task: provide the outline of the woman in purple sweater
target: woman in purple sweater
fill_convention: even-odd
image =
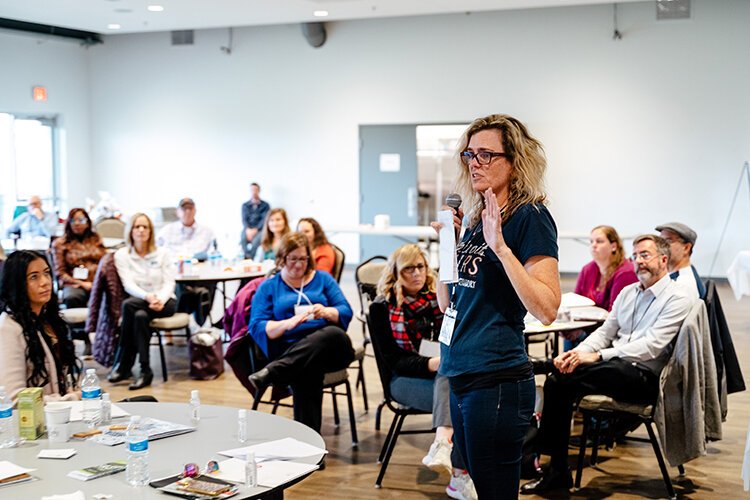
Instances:
[[[590,250],[593,260],[584,266],[578,277],[575,289],[575,293],[592,299],[597,306],[610,311],[616,297],[624,287],[637,281],[632,261],[625,257],[623,245],[618,233],[612,226],[601,225],[592,229],[590,236]],[[589,334],[581,329],[570,333],[576,338],[569,338],[565,340],[564,347],[566,351],[574,347]]]

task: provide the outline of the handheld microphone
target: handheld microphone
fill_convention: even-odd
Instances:
[[[451,193],[446,196],[445,204],[452,209],[455,215],[458,216],[458,210],[462,202],[462,197],[457,193]],[[460,241],[459,240],[460,229],[456,229],[455,234],[456,242]]]
[[[456,193],[451,193],[447,195],[445,200],[445,204],[453,210],[456,215],[458,215],[458,210],[462,202],[462,199],[460,195]]]

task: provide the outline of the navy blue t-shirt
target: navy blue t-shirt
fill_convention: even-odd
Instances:
[[[515,291],[494,251],[489,249],[484,239],[481,220],[473,229],[467,230],[457,248],[458,274],[459,280],[450,290],[453,304],[457,311],[456,321],[450,347],[441,343],[441,355],[440,374],[450,377],[476,373],[491,373],[520,365],[528,360],[523,336],[525,308]],[[542,205],[524,205],[507,221],[503,223],[503,237],[516,258],[523,264],[533,256],[548,256],[558,259],[557,232],[556,225],[549,211]]]

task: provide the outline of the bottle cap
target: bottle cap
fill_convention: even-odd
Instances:
[[[0,387],[0,392],[5,392],[5,386],[3,385],[1,386]]]
[[[86,369],[86,375],[95,375],[95,369],[93,368],[90,368]]]
[[[139,423],[141,418],[139,415],[132,415],[130,419],[130,423]]]
[[[192,390],[191,393],[191,399],[194,398],[199,398],[199,390]]]
[[[245,409],[239,409],[238,412],[238,417],[243,418],[245,418],[247,414],[247,410]]]
[[[110,394],[108,393],[103,393],[101,397],[102,397],[102,401],[110,401]]]
[[[246,458],[248,463],[256,461],[255,460],[255,453],[251,451],[249,453],[248,451]]]

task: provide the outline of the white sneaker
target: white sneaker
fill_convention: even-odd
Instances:
[[[450,497],[459,500],[477,500],[477,494],[472,480],[468,473],[464,473],[457,476],[452,475],[449,485],[446,488],[446,494]]]
[[[452,474],[452,465],[451,458],[452,444],[444,439],[436,439],[432,444],[427,455],[422,459],[422,463],[429,468],[436,470],[445,470]]]

